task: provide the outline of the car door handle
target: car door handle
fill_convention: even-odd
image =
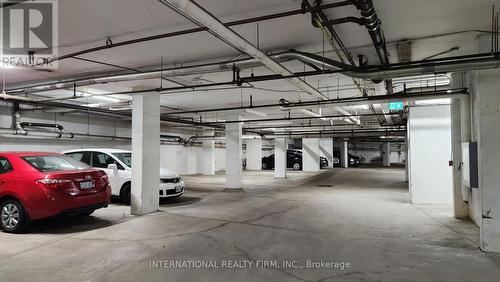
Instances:
[[[4,184],[6,181],[5,180],[1,180],[0,178],[0,184]]]

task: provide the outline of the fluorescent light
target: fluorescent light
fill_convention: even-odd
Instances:
[[[449,104],[451,103],[451,99],[449,98],[444,98],[440,99],[435,99],[425,100],[415,101],[415,105],[423,106],[424,105],[436,105]]]
[[[103,104],[99,103],[93,103],[91,104],[87,104],[83,106],[90,107],[99,107]]]
[[[87,93],[83,93],[82,96],[100,100],[110,102],[118,102],[122,101],[120,99],[108,96],[105,96],[93,94]]]
[[[305,114],[315,117],[321,117],[321,114],[316,113],[312,111],[305,109],[299,109],[299,111]]]
[[[261,136],[253,135],[244,135],[243,134],[242,139],[262,139],[262,138]]]
[[[246,109],[245,112],[251,114],[258,116],[265,117],[269,116],[266,113],[259,111],[251,109]]]

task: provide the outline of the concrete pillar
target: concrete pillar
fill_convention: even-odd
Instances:
[[[383,144],[383,166],[388,167],[390,167],[391,161],[390,159],[391,155],[391,143],[389,142],[387,142]]]
[[[246,145],[246,168],[247,170],[258,171],[262,170],[262,139],[258,138],[254,139],[248,139]]]
[[[341,141],[340,152],[340,161],[341,167],[346,168],[348,168],[348,163],[349,165],[348,158],[349,160],[348,153],[348,145],[347,141]]]
[[[462,155],[462,143],[470,141],[470,109],[469,98],[468,96],[461,99],[451,99],[451,119],[452,141],[452,153],[453,167],[452,171],[453,185],[454,215],[455,218],[468,218],[469,214],[469,208],[467,203],[469,199],[469,189],[463,182],[463,175],[462,164],[463,160]],[[465,86],[465,75],[461,73],[457,73],[452,75],[451,86],[453,88],[459,88]]]
[[[226,146],[226,170],[226,181],[225,186],[229,189],[242,189],[242,123],[230,123],[226,125],[226,136],[225,140]],[[229,119],[240,119],[239,114]]]
[[[215,140],[203,140],[202,143],[202,174],[205,175],[215,175]]]
[[[461,108],[461,103],[460,99],[452,99],[451,108],[451,119],[452,141],[452,156],[453,166],[452,170],[453,188],[454,216],[456,218],[468,218],[468,208],[467,204],[464,200],[463,189],[462,164],[462,131]]]
[[[331,138],[323,138],[319,140],[320,156],[324,157],[327,159],[328,163],[328,167],[331,168],[333,167],[333,139]]]
[[[303,153],[302,160],[303,171],[308,172],[315,172],[320,170],[319,142],[319,138],[302,138],[302,149]]]
[[[287,142],[285,138],[276,138],[274,139],[275,149],[274,153],[275,159],[274,158],[275,165],[275,178],[286,178],[287,172]]]
[[[405,153],[405,163],[404,161],[405,167],[405,181],[408,182],[409,180],[409,159],[408,142],[408,133],[405,137],[404,151]]]
[[[160,95],[156,92],[141,93],[134,94],[132,99],[132,165],[131,198],[131,213],[135,215],[141,215],[157,211],[159,207],[159,187],[160,177],[159,173],[160,167]]]
[[[474,127],[473,136],[478,146],[478,163],[479,189],[472,189],[473,191],[478,190],[479,194],[477,199],[473,193],[472,201],[479,202],[480,212],[479,220],[481,248],[483,251],[500,252],[500,175],[498,165],[500,157],[500,152],[499,148],[500,140],[500,127],[498,122],[500,118],[500,72],[499,70],[482,70],[470,73],[471,82],[470,89],[472,96]]]

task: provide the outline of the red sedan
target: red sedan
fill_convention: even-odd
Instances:
[[[69,157],[57,153],[12,152],[0,152],[0,223],[3,230],[7,232],[20,232],[33,220],[49,217],[61,214],[84,215],[89,215],[97,209],[108,206],[111,196],[111,192],[109,182],[105,172],[90,167]]]

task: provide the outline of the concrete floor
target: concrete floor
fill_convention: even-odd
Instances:
[[[182,198],[162,202],[160,212],[140,217],[128,216],[129,207],[117,204],[98,211],[90,218],[56,218],[36,223],[29,234],[15,235],[0,233],[0,281],[257,281],[356,281],[367,280],[396,281],[497,281],[500,276],[500,255],[482,253],[478,248],[479,231],[472,223],[451,218],[451,206],[416,206],[409,204],[403,169],[336,169],[315,173],[290,172],[288,180],[275,180],[272,172],[244,172],[246,190],[235,192],[224,192],[224,175],[185,177],[189,187]],[[198,264],[202,262],[216,268],[164,268],[151,267],[153,261],[172,261]],[[307,261],[333,261],[349,263],[350,268],[338,269],[339,265],[307,267]],[[283,267],[283,260],[295,262],[295,267]],[[275,262],[279,266],[263,267],[264,262]],[[240,268],[230,268],[229,262],[236,262]],[[243,265],[244,261],[252,262],[251,267]]]

